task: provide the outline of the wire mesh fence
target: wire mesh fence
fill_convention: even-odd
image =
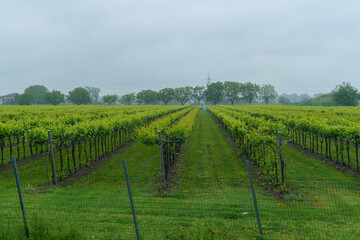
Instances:
[[[249,178],[198,177],[194,178],[176,177],[167,184],[163,184],[157,177],[129,176],[141,239],[256,239],[259,234],[250,185]],[[70,184],[48,185],[36,174],[22,173],[20,170],[19,175],[27,218],[30,228],[30,235],[35,232],[33,223],[44,222],[53,228],[70,229],[77,232],[85,239],[136,239],[136,235],[125,175],[117,175],[91,174],[79,176],[79,180]],[[359,224],[360,220],[360,183],[353,179],[297,179],[290,183],[289,188],[275,189],[267,187],[265,183],[254,180],[262,227],[265,237],[272,239],[356,239],[360,238]],[[17,229],[23,232],[23,220],[13,171],[0,173],[0,214],[3,220],[1,228]]]

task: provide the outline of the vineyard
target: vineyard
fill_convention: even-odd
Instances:
[[[49,136],[48,131],[51,131],[53,145],[53,151],[57,151],[55,165],[56,175],[56,179],[61,180],[79,169],[86,167],[93,162],[100,159],[131,141],[135,136],[138,128],[144,131],[151,131],[156,134],[155,130],[148,126],[154,125],[164,129],[190,111],[190,107],[180,107],[176,106],[162,107],[143,107],[92,107],[75,109],[76,107],[47,108],[19,108],[17,112],[3,110],[1,114],[0,131],[1,157],[0,171],[2,165],[9,163],[11,156],[16,156],[18,160],[37,159],[41,159],[48,151],[49,143]],[[137,136],[141,139],[146,139],[148,136]]]
[[[305,231],[307,239],[355,239],[360,236],[356,212],[360,209],[359,176],[360,108],[342,107],[295,107],[271,105],[206,106],[206,110],[195,106],[62,106],[0,107],[0,141],[1,151],[0,174],[0,214],[6,217],[15,230],[21,226],[19,206],[10,157],[16,156],[19,167],[20,179],[30,220],[41,218],[67,228],[68,224],[75,227],[85,239],[134,239],[131,214],[122,165],[122,158],[127,160],[142,237],[148,239],[197,239],[201,238],[212,239],[256,239],[258,235],[255,215],[253,209],[248,176],[244,161],[250,160],[259,201],[260,214],[266,239],[302,239]],[[15,233],[0,231],[0,238],[16,240]]]
[[[244,153],[255,162],[265,174],[277,181],[277,162],[276,155],[265,149],[264,145],[275,145],[278,141],[278,134],[280,131],[283,137],[291,139],[292,142],[311,152],[315,152],[327,158],[329,161],[334,160],[339,163],[355,170],[359,172],[359,155],[358,151],[360,140],[360,111],[356,108],[349,108],[301,107],[289,107],[273,106],[264,108],[260,106],[212,106],[208,108],[212,113],[230,133],[242,148]]]

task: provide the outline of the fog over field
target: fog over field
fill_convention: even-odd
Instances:
[[[92,86],[101,88],[101,95],[116,93],[120,95],[145,89],[159,90],[166,87],[205,85],[208,72],[214,81],[230,81],[251,82],[259,84],[269,83],[274,85],[278,93],[304,93],[313,94],[330,91],[338,84],[345,81],[360,89],[360,71],[359,64],[360,52],[359,1],[296,0],[292,1],[279,0],[267,1],[263,0],[219,1],[204,0],[186,1],[125,1],[111,0],[95,1],[91,0],[33,1],[1,0],[0,5],[0,96],[14,92],[22,93],[28,86],[36,84],[44,85],[50,90],[55,89],[66,93],[78,86]]]

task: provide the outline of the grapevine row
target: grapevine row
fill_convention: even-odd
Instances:
[[[26,157],[29,154],[35,156],[32,150],[33,146],[41,148],[45,153],[47,150],[47,142],[48,140],[47,129],[51,129],[54,139],[54,150],[57,152],[55,161],[57,176],[60,180],[66,176],[71,174],[108,154],[127,143],[134,135],[135,129],[144,125],[149,124],[154,120],[165,115],[171,114],[175,114],[179,111],[183,111],[189,107],[170,106],[166,107],[153,107],[143,111],[136,111],[132,113],[124,113],[120,110],[117,116],[113,113],[111,117],[106,117],[92,121],[80,121],[72,125],[62,124],[47,126],[36,127],[26,130],[19,131],[19,134],[26,134],[26,141],[16,146],[18,155]]]
[[[175,114],[166,116],[155,121],[148,126],[140,128],[137,132],[137,138],[145,144],[151,145],[158,143],[160,147],[161,157],[161,166],[160,173],[162,176],[162,180],[166,181],[169,172],[175,161],[177,155],[180,151],[180,147],[187,139],[190,135],[192,131],[194,125],[195,119],[199,110],[199,106],[194,106],[189,109],[185,109]]]
[[[279,183],[280,175],[281,175],[277,150],[277,134],[280,130],[286,138],[286,129],[284,125],[279,122],[273,123],[261,118],[253,117],[249,114],[231,111],[223,107],[215,106],[206,106],[210,112],[229,133],[238,145],[243,153],[257,165],[261,174],[267,178],[271,182],[275,184]]]
[[[324,110],[319,110],[312,107],[302,108],[302,110],[286,107],[273,106],[269,108],[260,108],[257,106],[238,106],[234,107],[225,107],[227,109],[248,114],[255,117],[261,117],[273,122],[282,122],[286,127],[288,132],[295,143],[305,149],[322,155],[330,160],[337,160],[335,161],[351,168],[355,168],[359,172],[359,158],[360,130],[360,117],[358,108],[329,108],[328,112]]]

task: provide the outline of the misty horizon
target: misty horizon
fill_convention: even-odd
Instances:
[[[360,55],[358,17],[357,9],[360,3],[356,1],[340,2],[316,1],[230,1],[226,2],[214,1],[186,1],[178,2],[158,1],[154,2],[144,1],[137,2],[125,1],[67,1],[57,2],[1,1],[0,6],[0,96],[12,93],[22,93],[24,89],[32,85],[44,85],[50,90],[59,90],[65,94],[77,87],[93,86],[101,88],[100,95],[114,94],[121,95],[148,89],[156,91],[168,87],[173,88],[185,86],[206,85],[207,73],[211,74],[212,82],[223,81],[252,82],[258,84],[272,84],[279,94],[305,93],[311,95],[330,92],[337,85],[347,81],[360,90],[358,60]]]

